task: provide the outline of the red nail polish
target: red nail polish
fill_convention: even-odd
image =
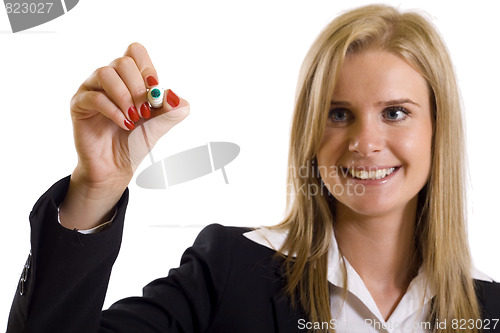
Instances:
[[[175,107],[176,107],[179,105],[180,101],[179,97],[171,90],[169,88],[167,95],[167,102],[170,106]]]
[[[151,115],[150,108],[149,104],[146,102],[141,105],[140,110],[142,117],[148,119],[146,118],[150,118]]]
[[[124,122],[125,126],[130,130],[133,130],[135,127],[134,123],[133,123],[127,119],[125,119]]]
[[[128,114],[131,121],[136,122],[140,119],[139,116],[139,115],[134,105],[128,109]]]
[[[146,81],[149,87],[155,86],[159,84],[158,83],[157,79],[153,76],[148,76],[146,79]]]

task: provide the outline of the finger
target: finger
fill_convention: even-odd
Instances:
[[[125,84],[114,68],[110,66],[106,66],[95,71],[93,75],[95,78],[90,79],[90,82],[95,83],[95,85],[92,90],[100,90],[96,87],[100,87],[109,97],[113,103],[117,105],[128,120],[135,122],[139,120],[139,116],[130,92]]]
[[[174,126],[183,120],[189,113],[189,105],[186,101],[181,99],[178,107],[170,112],[161,114],[156,114],[151,118],[139,125],[137,129],[128,136],[128,147],[130,147],[130,152],[132,168],[134,172],[143,159],[151,150],[162,136],[170,130]]]
[[[136,109],[143,118],[150,118],[150,108],[146,98],[147,90],[142,76],[134,59],[128,56],[124,56],[113,61],[110,65],[115,69],[127,88],[131,96]],[[138,120],[129,115],[129,117],[135,122]]]
[[[147,88],[158,85],[159,79],[155,68],[145,47],[139,43],[131,43],[128,47],[125,53],[125,56],[131,57],[136,63],[143,78],[145,84]]]
[[[178,107],[179,107],[181,100],[171,89],[164,90],[163,103],[160,113],[162,113],[169,112]]]
[[[127,119],[120,108],[114,103],[113,103],[105,93],[101,91],[86,91],[76,94],[71,101],[71,110],[82,110],[99,112],[111,120],[117,125],[126,130],[131,130],[135,128],[134,124]],[[78,112],[75,112],[75,117],[78,117]]]

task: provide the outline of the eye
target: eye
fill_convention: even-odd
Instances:
[[[329,111],[329,113],[328,118],[333,122],[339,123],[346,122],[350,121],[353,117],[351,112],[349,110],[340,108],[336,108]]]
[[[384,117],[388,120],[393,122],[397,122],[405,120],[408,115],[410,114],[409,111],[402,107],[391,107],[384,110]]]

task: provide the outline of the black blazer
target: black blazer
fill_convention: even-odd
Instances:
[[[143,288],[143,296],[123,299],[112,305],[109,310],[101,311],[112,267],[119,251],[128,196],[128,189],[117,204],[117,212],[113,224],[105,230],[93,235],[84,235],[60,226],[57,219],[57,207],[64,197],[69,183],[68,176],[51,187],[36,203],[30,215],[32,250],[23,271],[10,313],[7,332],[86,332],[215,332],[220,333],[255,332],[307,332],[299,329],[299,319],[308,320],[298,308],[292,307],[289,300],[282,292],[284,281],[280,263],[274,251],[251,241],[241,235],[249,229],[210,225],[199,234],[193,246],[185,251],[179,268],[170,270],[169,275],[152,282]],[[483,318],[500,319],[500,284],[476,281],[478,298],[484,310]],[[495,329],[485,332],[500,332],[500,322]]]

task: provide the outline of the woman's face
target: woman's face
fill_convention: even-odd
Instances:
[[[417,199],[417,195],[426,183],[430,172],[432,132],[433,128],[430,104],[430,93],[425,79],[406,62],[394,54],[380,50],[369,50],[350,55],[346,58],[333,94],[329,114],[317,157],[320,174],[327,188],[343,207],[358,214],[373,216],[380,216],[404,209],[409,202]]]

